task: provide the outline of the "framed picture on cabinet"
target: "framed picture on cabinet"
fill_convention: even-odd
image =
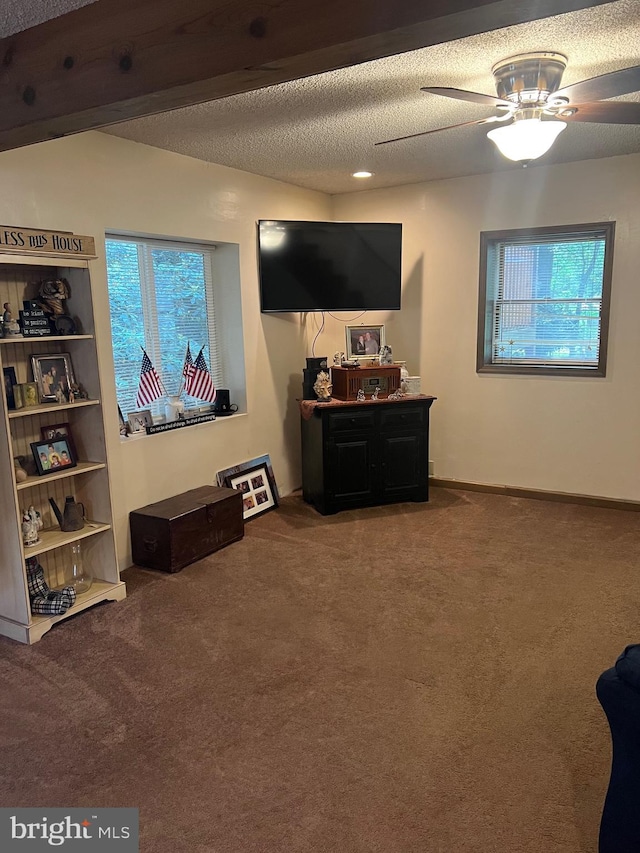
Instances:
[[[41,402],[60,402],[68,400],[71,387],[76,384],[70,353],[51,353],[53,354],[32,355],[31,360],[34,379],[37,385]]]
[[[5,391],[5,395],[7,403],[7,408],[10,410],[16,409],[16,404],[14,388],[17,383],[15,367],[3,367],[3,374]]]
[[[379,354],[381,348],[385,343],[385,330],[384,325],[366,326],[361,325],[357,326],[352,326],[346,325],[346,356],[347,360],[373,358]]]

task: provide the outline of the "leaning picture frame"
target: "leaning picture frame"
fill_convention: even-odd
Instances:
[[[226,477],[224,481],[225,486],[242,492],[243,502],[243,519],[246,521],[269,510],[274,509],[278,506],[278,500],[275,493],[274,484],[269,472],[267,465],[263,464]]]
[[[346,360],[375,358],[379,353],[381,347],[385,345],[385,329],[384,325],[359,325],[355,326],[345,325],[346,343]]]
[[[277,501],[279,497],[278,489],[269,454],[265,454],[250,460],[222,470],[218,471],[216,475],[216,482],[218,486],[225,486],[225,480],[234,475],[262,465],[266,466],[271,480],[273,492]]]
[[[70,352],[65,352],[32,355],[31,359],[34,381],[37,385],[40,402],[68,402],[71,388],[76,384]]]
[[[36,442],[30,444],[36,466],[37,474],[42,475],[58,473],[63,470],[75,467],[77,463],[76,457],[68,438],[60,438],[49,441],[48,440]]]

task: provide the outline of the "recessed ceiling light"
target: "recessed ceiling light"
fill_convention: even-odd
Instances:
[[[361,171],[357,171],[353,173],[352,172],[352,177],[357,178],[370,178],[374,174],[368,171],[363,170]]]

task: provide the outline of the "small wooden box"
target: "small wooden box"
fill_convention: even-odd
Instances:
[[[332,367],[332,396],[339,400],[352,401],[357,399],[357,393],[360,388],[369,397],[374,393],[376,386],[380,388],[379,399],[386,398],[400,387],[401,369],[399,365],[385,365],[353,368]]]
[[[133,561],[137,565],[173,573],[243,537],[244,529],[242,494],[237,490],[207,485],[147,506],[130,513],[130,525]]]

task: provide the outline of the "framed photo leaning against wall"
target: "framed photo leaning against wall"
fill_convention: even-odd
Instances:
[[[266,463],[225,478],[224,485],[242,492],[243,498],[243,517],[245,521],[278,506],[278,501],[275,488]]]

